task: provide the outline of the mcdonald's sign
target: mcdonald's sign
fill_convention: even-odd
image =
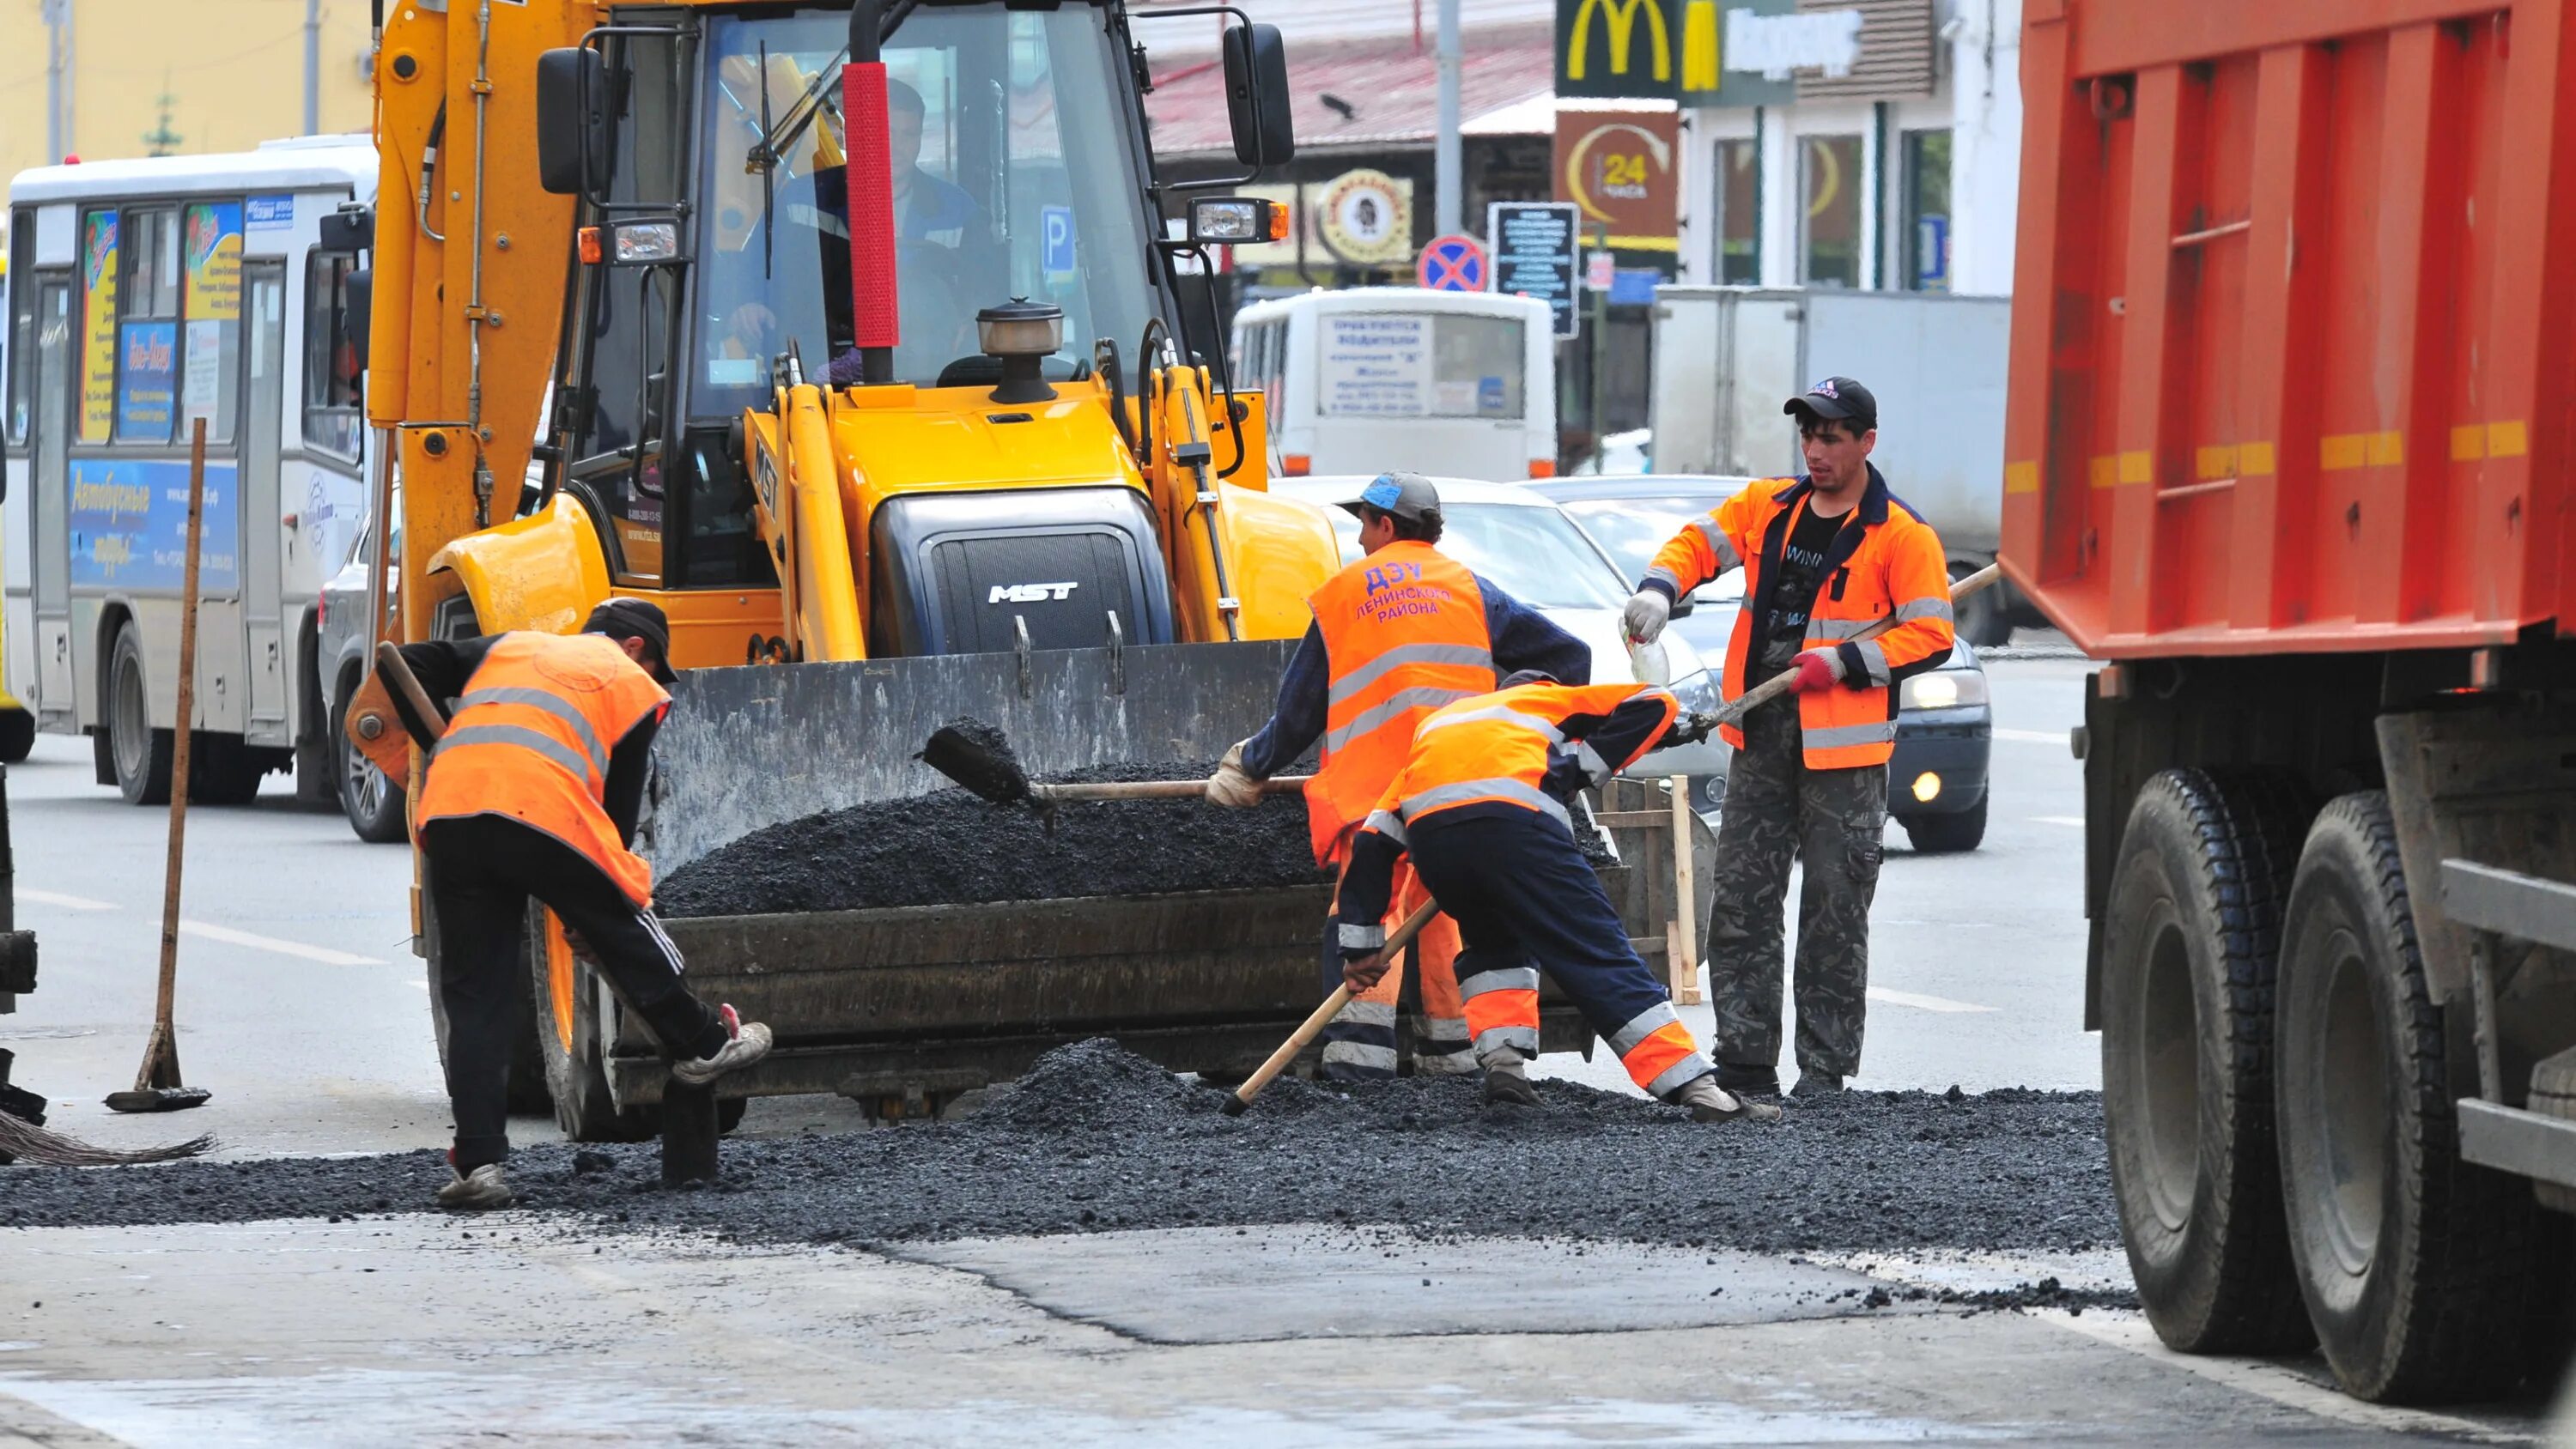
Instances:
[[[1786,104],[1795,96],[1789,84],[1726,69],[1724,50],[1728,11],[1747,11],[1766,16],[1794,13],[1798,0],[1556,0],[1556,94],[1561,98],[1653,99],[1694,106]]]

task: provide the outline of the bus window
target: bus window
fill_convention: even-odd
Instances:
[[[10,290],[10,312],[6,362],[8,371],[7,440],[13,444],[24,445],[29,436],[34,378],[37,285],[34,276],[34,208],[21,208],[13,218],[9,254],[19,263],[21,283]]]
[[[127,212],[123,229],[118,318],[115,439],[119,442],[166,445],[173,440],[177,409],[181,257],[176,209],[158,208]]]
[[[1448,313],[1323,313],[1319,412],[1329,415],[1389,418],[1451,418],[1518,420],[1524,416],[1525,323],[1517,318]]]
[[[356,459],[360,447],[363,359],[359,356],[349,323],[347,278],[357,265],[355,254],[317,251],[310,254],[306,291],[304,435],[307,443],[345,458]]]
[[[207,421],[209,443],[231,442],[238,405],[241,328],[243,213],[239,202],[192,204],[186,208],[183,232],[182,439],[186,438],[185,424],[201,416]]]
[[[1523,387],[1526,324],[1517,318],[1443,314],[1433,316],[1433,382],[1428,415],[1518,420],[1524,416]]]
[[[120,216],[115,210],[98,210],[84,214],[79,258],[81,289],[80,385],[81,400],[77,438],[82,443],[104,443],[110,440],[115,414],[117,371],[117,303],[120,274]]]

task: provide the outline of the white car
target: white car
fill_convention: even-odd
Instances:
[[[1557,505],[1527,487],[1444,477],[1430,479],[1440,495],[1445,528],[1438,549],[1546,617],[1593,649],[1593,683],[1624,682],[1637,677],[1622,636],[1621,615],[1631,590],[1614,563]],[[1621,773],[1642,780],[1688,775],[1694,805],[1705,815],[1721,802],[1730,749],[1714,736],[1704,742],[1650,753]],[[1375,474],[1270,480],[1272,494],[1316,505],[1331,519],[1345,562],[1359,559],[1359,519],[1334,505],[1358,496]],[[1670,686],[1686,710],[1714,712],[1721,704],[1715,681],[1693,646],[1673,632],[1664,637],[1667,678],[1652,681]]]

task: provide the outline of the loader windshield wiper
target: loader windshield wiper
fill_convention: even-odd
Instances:
[[[825,107],[824,98],[832,84],[837,81],[849,52],[846,43],[813,75],[793,106],[765,130],[745,157],[746,172],[769,173]],[[881,42],[889,38],[916,7],[920,0],[896,0],[885,9],[879,31]],[[766,85],[765,72],[760,83]]]

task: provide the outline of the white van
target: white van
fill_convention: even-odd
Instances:
[[[1406,288],[1364,288],[1313,293],[1247,305],[1235,319],[1232,360],[1235,385],[1266,394],[1273,469],[1282,476],[1373,474],[1392,469],[1503,482],[1553,476],[1558,447],[1552,318],[1547,304],[1525,297]]]
[[[344,565],[363,516],[365,427],[349,285],[363,254],[324,245],[323,221],[345,205],[372,206],[380,162],[367,136],[276,141],[246,153],[99,162],[29,169],[11,182],[6,365],[5,626],[0,682],[45,732],[92,736],[98,780],[138,804],[168,799],[193,421],[206,419],[208,440],[201,562],[193,799],[244,802],[267,772],[297,767],[299,789],[327,802],[332,784],[313,662],[319,586]]]

